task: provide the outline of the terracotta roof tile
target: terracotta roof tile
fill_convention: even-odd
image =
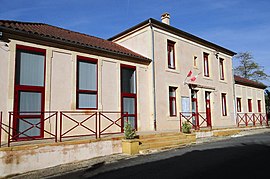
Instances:
[[[258,88],[265,89],[267,86],[262,83],[250,80],[236,75],[234,75],[235,82],[236,84],[240,84],[249,86]]]
[[[26,33],[30,34],[34,34],[41,37],[45,37],[53,39],[57,39],[66,42],[71,42],[78,45],[86,46],[96,48],[100,50],[107,51],[114,53],[120,54],[131,57],[150,62],[151,60],[143,56],[128,49],[113,42],[96,37],[77,32],[72,31],[54,26],[42,23],[23,22],[15,21],[4,20],[0,20],[0,28],[4,28],[13,31],[17,31]]]

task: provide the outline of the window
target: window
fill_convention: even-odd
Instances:
[[[168,64],[168,68],[173,69],[175,69],[175,52],[174,48],[175,42],[169,41],[168,39],[167,46]]]
[[[248,112],[252,112],[252,99],[248,99]]]
[[[196,69],[197,65],[197,56],[194,56],[193,59],[193,65]]]
[[[169,104],[170,116],[176,116],[177,111],[176,110],[176,89],[178,88],[173,87],[169,87]]]
[[[121,67],[121,100],[122,110],[121,108],[122,113],[128,113],[128,118],[123,121],[122,126],[125,126],[125,124],[127,121],[131,124],[132,128],[136,129],[137,127],[137,106],[136,87],[136,67],[125,65],[122,64]]]
[[[256,101],[258,102],[258,112],[261,113],[261,100]]]
[[[77,60],[77,95],[76,93],[77,99],[77,109],[97,109],[97,61],[98,60],[89,58],[83,57],[78,57]]]
[[[223,80],[224,80],[224,59],[220,58],[219,60],[220,72],[220,79]]]
[[[236,99],[237,103],[237,112],[241,112],[241,98],[238,98]]]
[[[205,53],[203,53],[203,57],[204,71],[204,75],[205,77],[209,77],[209,59],[208,58],[209,54]]]
[[[222,93],[222,114],[223,116],[227,116],[227,112],[226,99],[226,94],[224,93]]]
[[[14,104],[14,111],[19,113],[15,113],[13,123],[16,135],[15,134],[16,138],[42,137],[43,137],[44,115],[45,85],[45,60],[46,50],[27,46],[17,45],[16,48],[16,54],[15,77]],[[35,124],[37,126],[31,126]]]

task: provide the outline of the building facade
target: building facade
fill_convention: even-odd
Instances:
[[[99,137],[104,134],[121,133],[125,122],[129,122],[137,131],[160,131],[179,130],[182,122],[187,121],[197,130],[203,127],[210,128],[236,127],[239,123],[237,119],[237,112],[246,112],[246,105],[241,101],[248,101],[249,112],[265,113],[263,90],[264,85],[251,85],[252,81],[238,82],[242,80],[235,80],[232,71],[232,58],[235,53],[227,49],[175,28],[169,25],[169,14],[164,14],[161,22],[153,19],[149,19],[107,40],[94,37],[45,24],[11,21],[0,21],[0,88],[1,136],[3,142],[8,137],[9,142],[27,139],[45,138],[53,136],[56,141],[65,137],[92,135]],[[240,98],[241,107],[234,105],[239,103]]]

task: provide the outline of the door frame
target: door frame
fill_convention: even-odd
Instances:
[[[212,126],[211,117],[211,92],[207,91],[205,91],[205,103],[206,113],[207,123],[207,127],[211,127]],[[207,99],[207,95],[209,95],[209,99]],[[209,108],[207,107],[209,104]]]
[[[137,75],[136,68],[137,67],[128,65],[122,64],[120,66],[120,83],[121,99],[121,113],[122,117],[124,114],[124,110],[123,112],[124,106],[123,99],[126,98],[134,98],[135,100],[135,109],[134,114],[128,114],[127,118],[128,117],[134,117],[135,130],[137,130]],[[135,88],[136,92],[135,94],[131,93],[128,93],[122,92],[122,69],[130,69],[134,70],[135,74],[135,83],[136,87]],[[124,122],[125,118],[122,118],[121,123],[122,129],[121,127],[121,132],[124,132]]]

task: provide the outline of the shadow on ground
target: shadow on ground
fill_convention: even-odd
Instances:
[[[224,178],[254,178],[265,177],[268,175],[270,166],[270,147],[266,145],[260,145],[256,144],[252,145],[248,145],[242,144],[241,146],[225,148],[213,149],[199,151],[199,150],[192,151],[180,156],[158,161],[138,165],[130,167],[127,167],[93,176],[92,178],[166,178],[213,178],[217,179]],[[76,176],[79,178],[86,178],[90,174],[87,170]]]

